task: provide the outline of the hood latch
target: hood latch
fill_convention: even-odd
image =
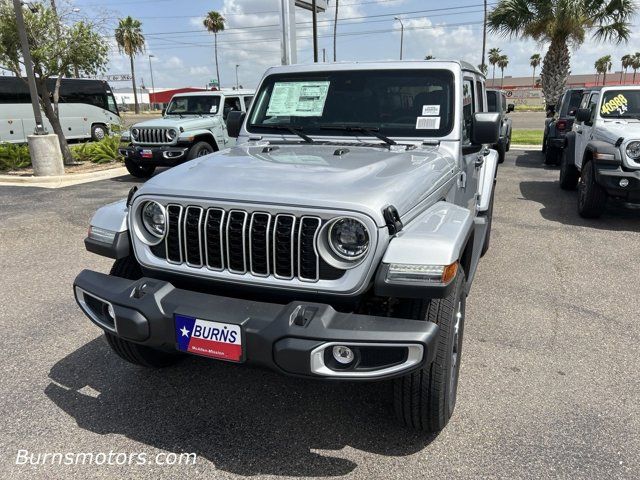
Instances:
[[[403,228],[403,224],[400,218],[400,216],[396,208],[392,205],[383,208],[383,216],[390,234],[391,235],[395,235],[400,232]]]

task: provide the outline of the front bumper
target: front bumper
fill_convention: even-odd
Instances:
[[[161,349],[176,350],[178,344],[175,331],[175,315],[241,326],[243,342],[242,362],[263,366],[289,375],[322,378],[357,380],[385,379],[402,376],[433,361],[438,333],[438,326],[430,322],[336,312],[330,305],[297,301],[284,305],[225,297],[176,288],[168,282],[147,278],[134,281],[85,270],[75,278],[74,291],[77,302],[85,314],[102,329],[126,340]],[[357,354],[357,361],[348,368],[332,363],[330,356],[332,345],[349,345]],[[115,321],[111,321],[106,313],[108,303],[115,313]]]
[[[595,160],[596,174],[596,182],[603,187],[609,195],[634,203],[640,203],[640,170],[630,171],[625,171],[619,166],[616,168],[611,162]],[[624,178],[628,183],[624,188],[620,183]]]
[[[145,166],[173,166],[185,160],[190,147],[172,146],[156,146],[150,147],[131,145],[126,147],[122,147],[118,149],[119,154],[138,165]]]

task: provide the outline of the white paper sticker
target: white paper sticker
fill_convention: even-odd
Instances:
[[[440,117],[417,117],[416,126],[415,128],[418,130],[436,130],[440,128]]]
[[[440,112],[440,105],[423,105],[422,110],[422,115],[425,116],[438,116]]]
[[[276,82],[274,85],[267,111],[267,116],[321,117],[322,115],[330,83],[329,81],[310,81],[308,82]]]

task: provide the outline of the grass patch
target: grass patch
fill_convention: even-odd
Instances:
[[[512,132],[511,144],[516,145],[542,145],[543,134],[543,130],[535,129],[514,129]]]

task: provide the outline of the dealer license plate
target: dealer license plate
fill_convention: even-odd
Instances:
[[[175,331],[179,350],[198,355],[219,359],[238,362],[242,360],[242,342],[241,327],[237,325],[215,322],[182,315],[175,315]]]
[[[153,158],[153,154],[152,150],[148,149],[143,149],[141,153],[141,157],[146,158]]]

